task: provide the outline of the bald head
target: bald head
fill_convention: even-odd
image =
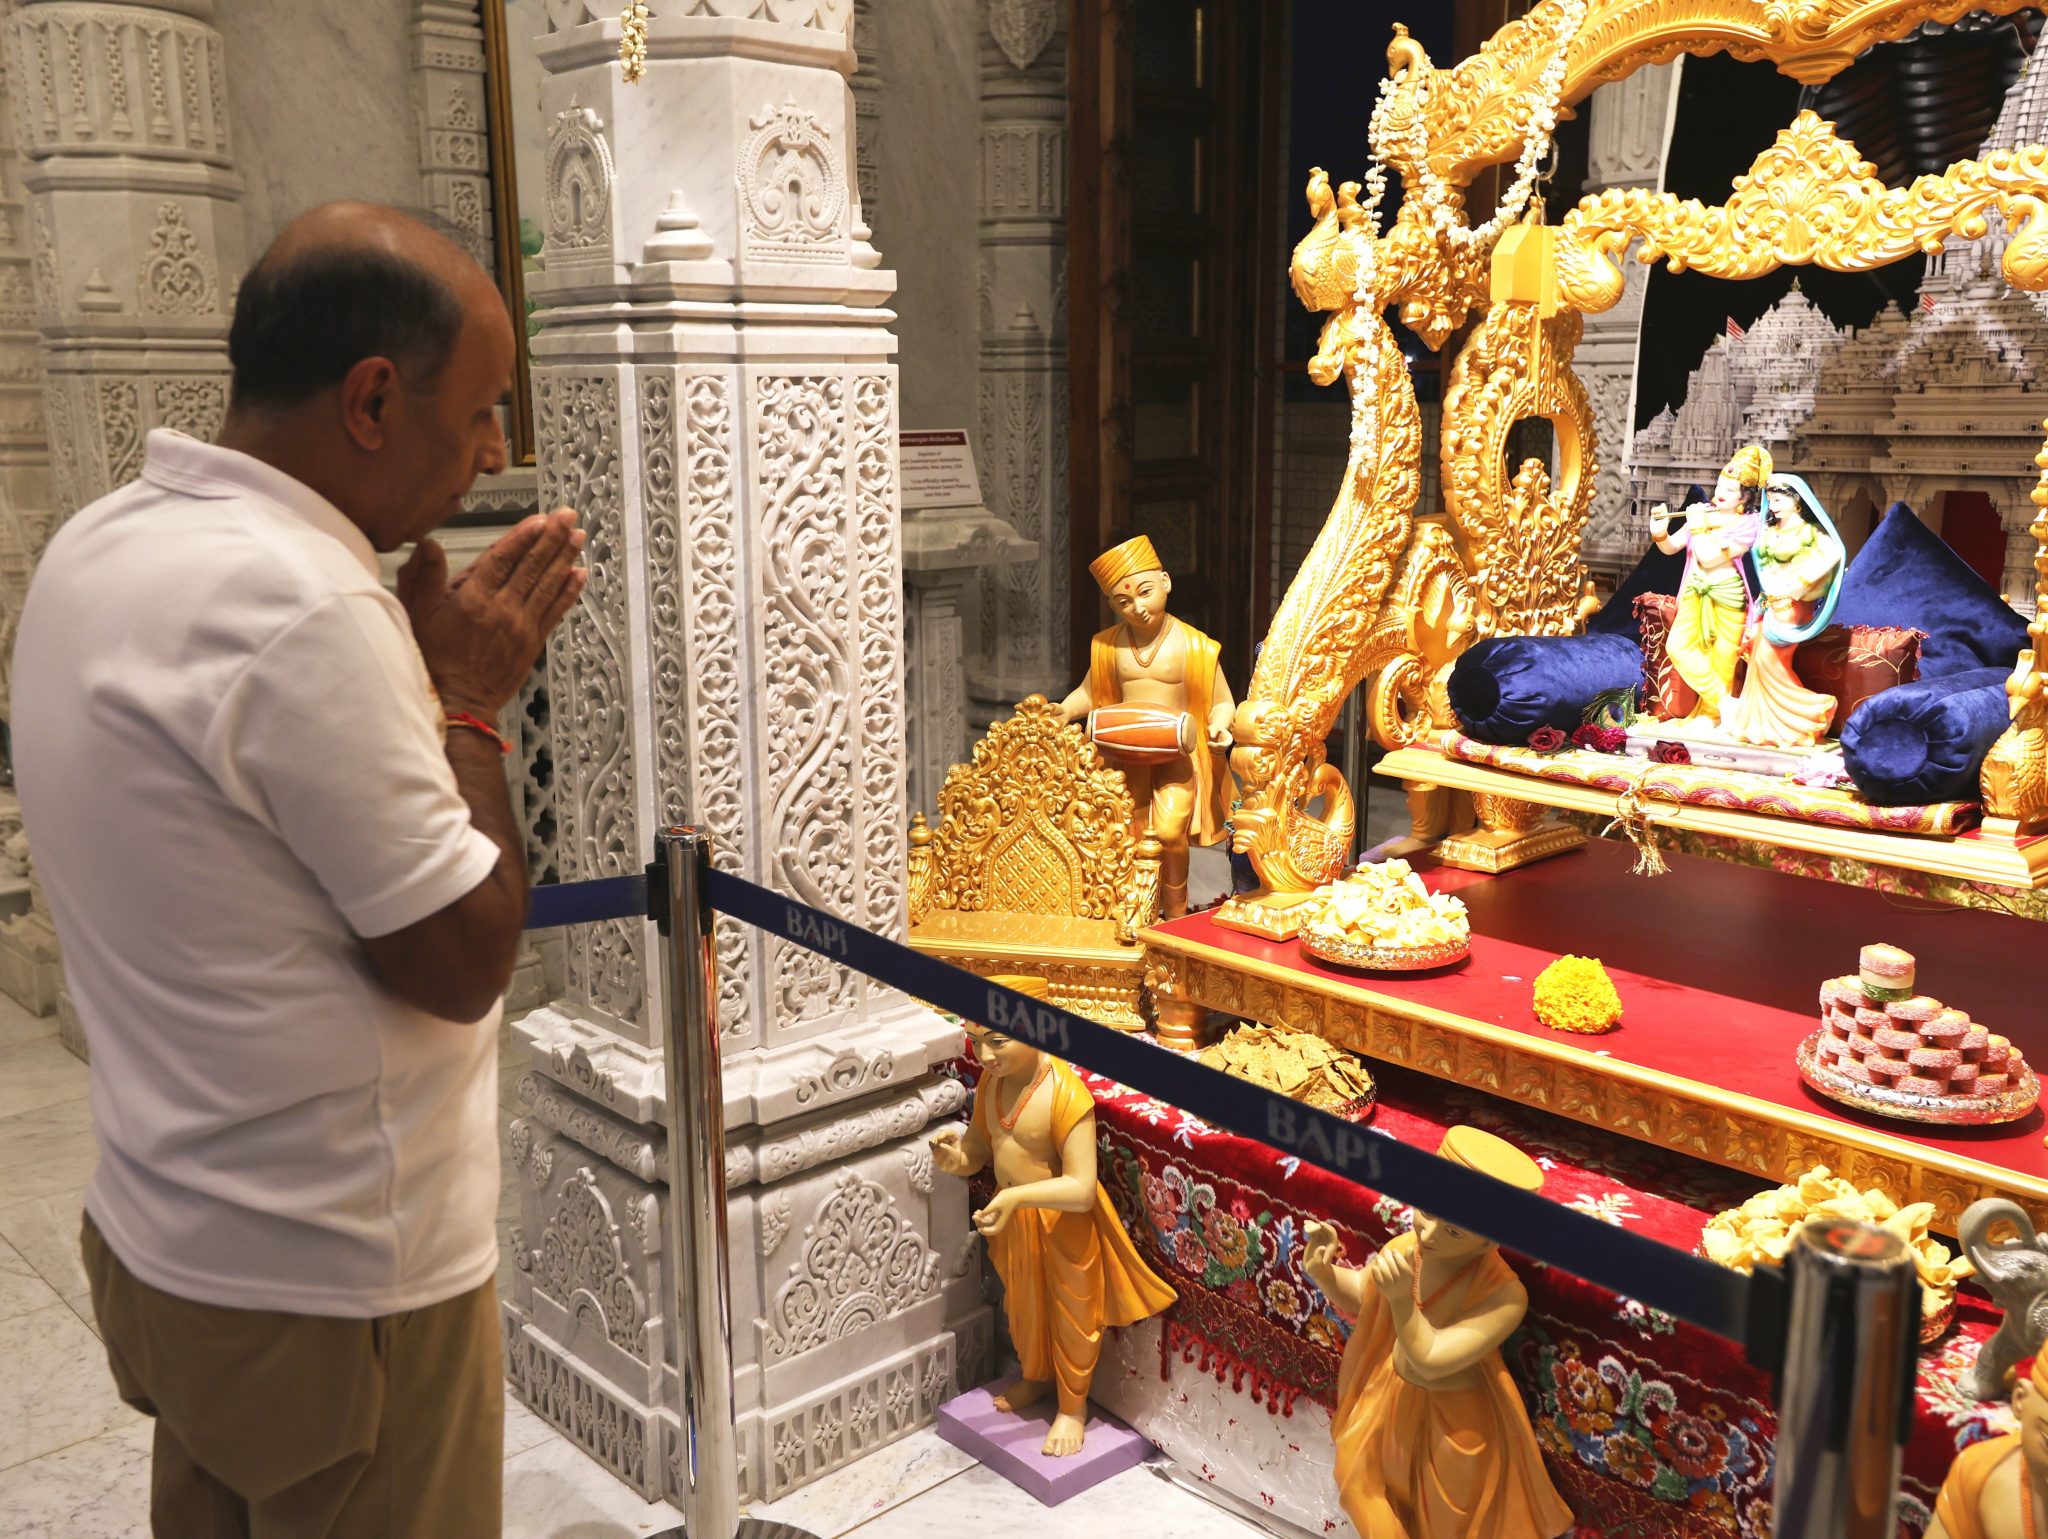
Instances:
[[[509,317],[493,278],[455,242],[409,215],[373,204],[349,203],[317,207],[288,224],[241,284],[230,332],[231,400],[218,443],[271,464],[323,495],[387,552],[418,539],[454,515],[477,476],[503,470],[506,456],[498,412],[513,382],[518,349]]]
[[[455,347],[467,317],[500,304],[492,278],[458,244],[422,222],[396,210],[370,203],[332,203],[310,210],[287,224],[242,283],[230,332],[233,405],[242,411],[272,413],[293,409],[340,383],[363,358],[386,357],[419,388],[430,388]]]

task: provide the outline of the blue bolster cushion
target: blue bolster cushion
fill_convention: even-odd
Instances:
[[[1935,679],[1899,685],[1868,697],[1851,712],[1840,734],[1845,766],[1860,793],[1873,805],[1894,806],[1977,800],[1978,777],[1984,757],[2009,724],[2010,706],[2005,690],[2009,668],[1980,668]]]
[[[1513,746],[1525,745],[1534,729],[1547,725],[1568,733],[1581,725],[1586,708],[1601,694],[1638,685],[1642,677],[1642,652],[1626,634],[1593,634],[1573,637],[1494,637],[1477,643],[1457,659],[1448,684],[1449,701],[1466,735],[1480,742]]]

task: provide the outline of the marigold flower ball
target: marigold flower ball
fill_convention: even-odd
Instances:
[[[1618,1027],[1623,1012],[1622,1001],[1599,960],[1566,954],[1547,966],[1538,976],[1534,985],[1534,1011],[1539,1022],[1552,1029],[1587,1034],[1606,1032]]]

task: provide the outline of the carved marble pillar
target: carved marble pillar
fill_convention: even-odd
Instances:
[[[908,806],[933,814],[948,768],[970,756],[974,734],[969,732],[963,659],[979,654],[982,586],[992,573],[999,581],[1003,566],[1037,557],[1037,543],[1020,538],[1012,527],[978,506],[904,511],[903,548],[908,591],[906,623],[908,762]]]
[[[213,1],[15,0],[5,18],[6,67],[20,182],[7,175],[7,252],[27,240],[50,461],[39,463],[26,401],[0,429],[16,457],[0,474],[8,498],[24,499],[15,537],[0,534],[0,567],[28,565],[55,523],[138,473],[146,431],[162,425],[210,438],[225,411],[228,370],[224,340],[245,244],[227,113],[223,40],[211,24]],[[54,933],[39,900],[28,913],[0,926],[0,989],[39,1014],[57,1005],[59,971]],[[16,265],[0,256],[0,352],[18,353],[23,304]],[[0,389],[20,396],[23,359]]]
[[[55,523],[49,477],[49,448],[43,409],[43,391],[27,202],[13,116],[14,79],[11,64],[0,54],[0,720],[9,716],[11,654],[16,625],[34,564]],[[0,27],[12,6],[11,0],[0,0]]]
[[[706,0],[657,10],[642,84],[620,81],[615,6],[567,0],[539,48],[548,144],[533,381],[542,503],[577,506],[589,533],[590,589],[551,647],[549,681],[559,875],[569,881],[641,869],[661,825],[691,821],[712,833],[720,865],[886,934],[905,922],[903,618],[890,275],[869,243],[853,181],[852,0]],[[902,996],[729,922],[719,929],[719,1011],[725,1039],[737,1390],[746,1493],[772,1498],[924,1422],[956,1382],[973,1382],[991,1341],[961,1190],[933,1182],[922,1129],[962,1104],[961,1087],[934,1072],[959,1049],[958,1031]],[[516,1027],[532,1062],[515,1149],[526,1175],[506,1324],[509,1373],[525,1400],[647,1496],[676,1492],[675,1387],[660,1250],[663,980],[652,926],[631,921],[570,933],[565,998]]]
[[[988,509],[1037,546],[1036,557],[994,569],[983,578],[984,651],[969,667],[972,724],[983,729],[1027,694],[1068,688],[1063,647],[1068,625],[1066,211],[1066,6],[1059,0],[986,0],[988,26],[981,39],[980,364],[977,459]]]
[[[486,68],[479,0],[409,0],[415,107],[418,122],[422,189],[425,203],[460,232],[472,253],[489,269],[494,249],[485,94]]]
[[[1633,422],[1637,351],[1647,279],[1633,260],[1624,264],[1631,278],[1621,299],[1611,310],[1588,316],[1574,363],[1588,393],[1598,435],[1598,470],[1583,548],[1589,569],[1615,577],[1624,574],[1640,556],[1646,542],[1632,515],[1631,489],[1625,466]],[[1624,79],[1599,88],[1591,98],[1588,192],[1605,188],[1660,187],[1681,61],[1639,70]]]

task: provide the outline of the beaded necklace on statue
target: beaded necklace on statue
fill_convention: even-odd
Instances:
[[[1004,1130],[1013,1131],[1024,1109],[1033,1094],[1050,1072],[1050,1061],[1041,1057],[1037,1071],[1032,1079],[1015,1100],[1009,1113],[1005,1114],[998,1112],[999,1122]]]
[[[1149,668],[1163,646],[1168,630],[1167,624],[1163,620],[1149,654],[1138,646],[1134,633],[1126,621],[1123,625],[1123,629],[1138,665],[1141,669]]]
[[[1484,1256],[1484,1252],[1474,1255],[1447,1280],[1438,1287],[1425,1302],[1421,1295],[1422,1257],[1418,1246],[1416,1266],[1411,1279],[1411,1291],[1415,1309],[1424,1315],[1470,1272]],[[2034,1539],[2030,1532],[2028,1539]]]

